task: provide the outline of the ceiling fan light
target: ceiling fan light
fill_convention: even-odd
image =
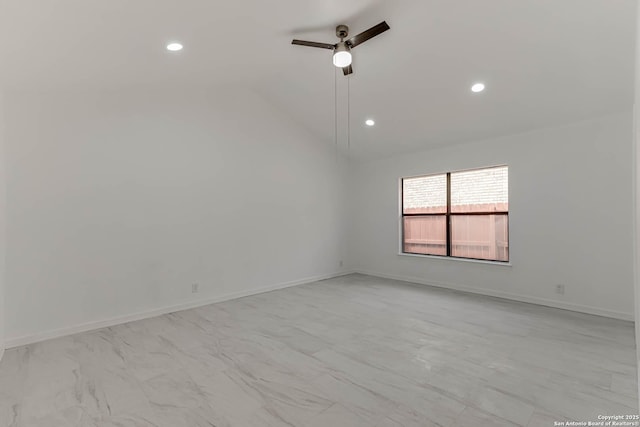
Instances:
[[[352,56],[349,48],[343,43],[339,43],[336,48],[334,52],[333,59],[333,64],[337,67],[342,68],[347,67],[352,64]]]
[[[471,87],[472,92],[477,93],[481,92],[485,90],[485,85],[482,83],[476,83]]]
[[[183,49],[183,45],[177,42],[172,42],[167,45],[166,48],[169,51],[175,52],[179,51]]]

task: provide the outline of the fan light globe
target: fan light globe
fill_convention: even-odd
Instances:
[[[175,52],[179,51],[183,49],[183,45],[177,42],[172,42],[167,45],[166,48],[169,51]]]
[[[352,56],[348,47],[344,43],[340,43],[336,48],[333,57],[333,64],[337,67],[342,68],[350,66],[352,63]]]
[[[476,83],[471,87],[472,92],[477,93],[484,91],[485,87],[486,86],[482,83]]]

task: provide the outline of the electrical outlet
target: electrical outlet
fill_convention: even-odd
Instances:
[[[339,267],[343,268],[341,267],[343,267],[343,262],[341,259],[339,262]]]
[[[194,283],[193,285],[192,283],[192,293],[198,293],[199,289],[199,285],[198,283]]]
[[[556,287],[556,293],[562,295],[566,294],[565,293],[565,285],[561,284],[557,284]]]

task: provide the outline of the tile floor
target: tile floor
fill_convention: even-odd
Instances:
[[[154,318],[8,350],[0,365],[0,426],[22,427],[115,426],[199,427],[204,426],[283,426],[308,427],[551,426],[559,420],[593,420],[600,414],[638,414],[638,404],[633,323],[359,275],[352,275]]]

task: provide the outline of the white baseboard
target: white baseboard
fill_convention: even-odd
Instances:
[[[540,305],[555,308],[595,315],[622,320],[630,321],[634,321],[634,314],[630,313],[607,310],[595,307],[559,301],[551,300],[543,298],[515,294],[485,289],[475,288],[457,284],[436,282],[416,277],[393,275],[383,273],[364,270],[355,270],[356,273],[377,277],[448,289],[470,293],[501,298],[521,302]]]
[[[120,316],[103,320],[93,321],[74,326],[66,327],[25,336],[8,338],[5,342],[5,347],[8,349],[31,344],[51,339],[99,329],[167,314],[240,298],[286,288],[347,275],[353,272],[340,272],[325,275],[310,277],[303,279],[237,292],[222,295],[211,298],[183,303],[128,315]]]
[[[47,340],[117,325],[208,305],[272,291],[356,273],[383,278],[483,295],[506,299],[606,317],[623,320],[634,321],[633,313],[620,312],[602,309],[595,307],[557,301],[484,289],[473,288],[461,285],[431,281],[416,277],[393,275],[365,270],[356,270],[311,277],[294,281],[226,294],[202,300],[193,301],[132,314],[82,324],[19,337],[8,338],[5,342],[5,349],[14,348]],[[0,361],[5,350],[0,348]]]

